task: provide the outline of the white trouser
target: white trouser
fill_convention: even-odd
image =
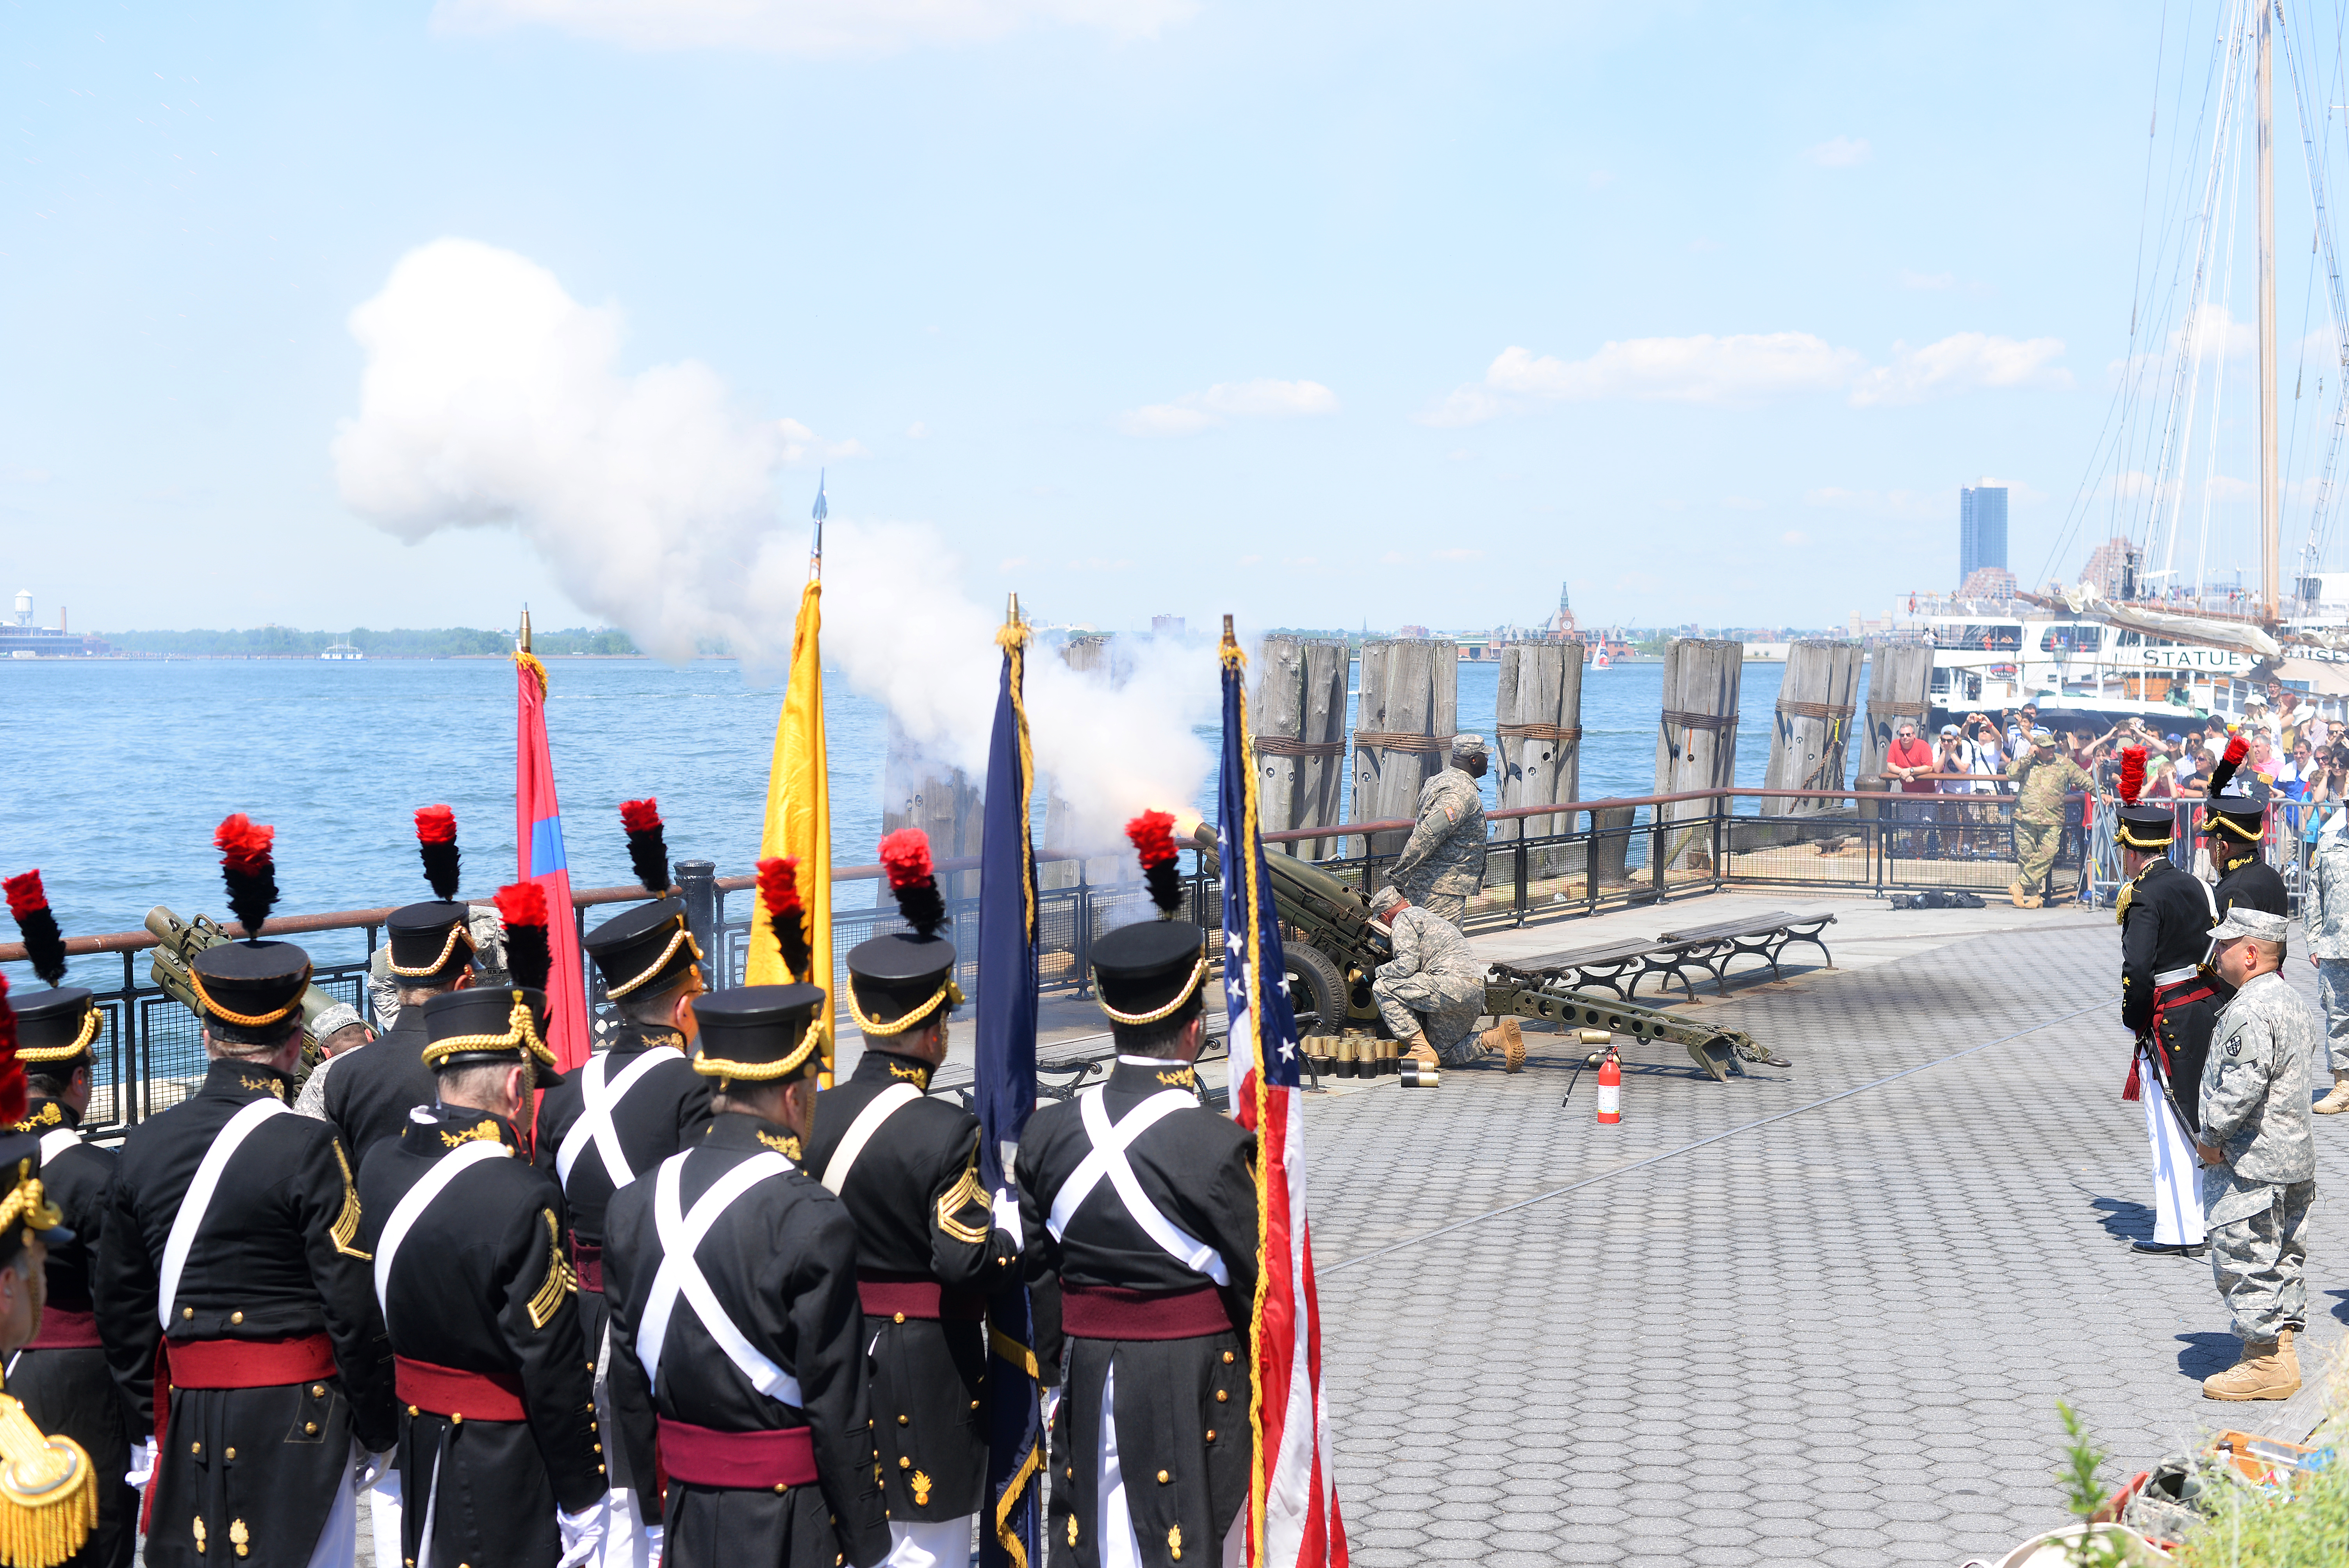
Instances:
[[[2198,1161],[2192,1141],[2178,1114],[2161,1091],[2149,1057],[2138,1063],[2153,1171],[2156,1245],[2198,1245],[2205,1240]]]
[[[640,1511],[640,1488],[615,1486],[610,1492],[610,1512],[601,1549],[595,1560],[599,1568],[652,1568],[652,1546],[646,1527],[648,1522]],[[619,1429],[613,1418],[609,1387],[609,1370],[611,1362],[610,1317],[606,1315],[605,1331],[598,1348],[593,1388],[599,1429],[606,1437],[607,1445]]]
[[[903,1523],[893,1522],[888,1525],[893,1547],[884,1562],[886,1568],[968,1568],[974,1539],[975,1513],[947,1521]]]
[[[354,1442],[351,1462],[338,1489],[309,1561],[309,1568],[354,1568],[357,1546],[357,1479],[367,1457]]]
[[[398,1472],[395,1467],[383,1482],[362,1497],[361,1503],[367,1512],[375,1563],[378,1568],[396,1568],[403,1562],[402,1513]]]
[[[1104,1373],[1097,1463],[1099,1568],[1143,1568],[1143,1557],[1126,1499],[1114,1418],[1114,1365]],[[1246,1568],[1246,1508],[1238,1510],[1222,1544],[1222,1568]]]

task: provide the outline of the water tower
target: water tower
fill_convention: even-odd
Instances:
[[[28,627],[34,625],[33,612],[35,607],[31,590],[20,590],[16,598],[15,624]]]

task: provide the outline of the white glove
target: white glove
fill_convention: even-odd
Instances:
[[[651,1568],[659,1568],[662,1561],[665,1534],[665,1525],[659,1522],[648,1522],[643,1528],[643,1535],[647,1544],[648,1563]]]
[[[364,1453],[356,1490],[360,1492],[373,1491],[391,1503],[398,1504],[402,1499],[401,1476],[397,1465],[397,1449],[377,1453]]]
[[[1024,1248],[1024,1236],[1019,1200],[1008,1188],[1000,1188],[995,1193],[991,1204],[994,1227],[1009,1234],[1015,1248]]]
[[[610,1503],[608,1494],[574,1514],[557,1511],[562,1550],[557,1568],[578,1568],[595,1560],[599,1553],[609,1519]]]
[[[134,1488],[144,1488],[152,1479],[156,1466],[158,1450],[155,1439],[150,1436],[132,1454],[132,1468],[125,1475],[125,1483]]]

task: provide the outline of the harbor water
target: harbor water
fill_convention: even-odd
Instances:
[[[511,664],[493,660],[4,662],[11,786],[0,795],[0,873],[38,867],[67,935],[133,929],[157,903],[184,914],[225,913],[212,830],[233,810],[274,825],[282,914],[395,904],[426,897],[411,821],[416,807],[443,801],[456,810],[467,895],[485,895],[514,874],[514,676]],[[781,688],[748,687],[730,661],[702,661],[679,668],[636,659],[552,659],[546,713],[574,885],[616,885],[633,880],[616,808],[623,799],[658,797],[672,859],[712,859],[722,874],[748,874],[756,857]],[[1651,790],[1662,666],[1641,663],[1585,673],[1581,790],[1584,799],[1643,795]],[[826,677],[835,864],[871,862],[879,833],[887,720],[881,705]],[[1744,666],[1736,777],[1743,786],[1762,782],[1782,664],[1755,662]],[[1459,665],[1458,720],[1463,728],[1492,734],[1498,669],[1494,662]],[[119,958],[77,961],[88,984],[119,984]],[[358,939],[318,936],[310,942],[321,958],[357,955]],[[1196,809],[1214,816],[1213,775],[1199,779]],[[1210,650],[1200,655],[1210,691],[1216,668]],[[1221,738],[1212,725],[1197,732],[1212,749]]]

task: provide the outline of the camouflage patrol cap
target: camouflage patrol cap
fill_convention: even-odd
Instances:
[[[2055,736],[2046,728],[2042,727],[2033,728],[2030,738],[2033,747],[2051,747],[2056,744]]]
[[[1451,748],[1453,755],[1482,755],[1487,750],[1486,744],[1482,735],[1471,733],[1460,733],[1452,737]]]
[[[2267,943],[2281,944],[2286,940],[2287,923],[2285,917],[2263,911],[2238,905],[2230,910],[2224,920],[2211,934],[2210,941],[2216,945],[2248,938]]]

